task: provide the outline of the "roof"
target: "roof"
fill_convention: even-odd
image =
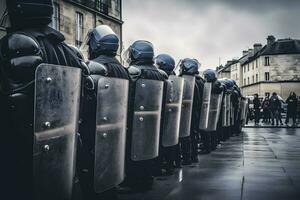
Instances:
[[[224,67],[223,65],[222,68],[220,68],[217,72],[217,73],[222,72],[230,72],[231,68],[230,69],[231,65],[232,65],[240,61],[238,60],[229,60],[231,61],[227,61],[227,62]]]
[[[290,39],[279,39],[272,44],[268,46],[269,45],[266,45],[256,53],[252,56],[244,57],[243,59],[243,56],[240,60],[241,65],[243,65],[247,64],[251,62],[260,56],[269,55],[291,54],[300,54],[300,40]]]
[[[300,40],[286,39],[281,39],[279,40],[278,40],[268,47],[266,47],[264,51],[263,51],[261,55],[269,55],[286,54],[296,54],[300,53]]]

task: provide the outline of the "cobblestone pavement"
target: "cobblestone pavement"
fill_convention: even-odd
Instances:
[[[244,128],[243,134],[232,138],[221,145],[219,149],[213,152],[209,155],[199,155],[200,162],[191,166],[185,166],[173,175],[168,177],[157,177],[152,190],[142,193],[119,194],[119,200],[221,200],[269,200],[295,200],[300,199],[300,129],[284,128]]]

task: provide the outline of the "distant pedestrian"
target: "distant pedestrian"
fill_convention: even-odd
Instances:
[[[263,114],[263,122],[270,122],[270,100],[268,96],[266,96],[262,104]]]
[[[258,94],[254,94],[253,105],[254,103],[254,111],[255,121],[255,125],[258,125],[259,124],[260,116],[260,111],[261,103],[258,97]]]
[[[279,116],[279,112],[281,109],[281,103],[278,97],[276,92],[273,92],[272,96],[270,98],[270,107],[272,122],[272,124],[273,126],[276,120],[276,126],[280,125],[279,124],[280,119]]]
[[[291,92],[289,97],[288,97],[286,101],[287,105],[287,115],[286,120],[285,122],[287,126],[289,122],[289,118],[292,118],[293,122],[293,126],[297,125],[296,124],[297,107],[297,97],[295,93],[293,92]]]

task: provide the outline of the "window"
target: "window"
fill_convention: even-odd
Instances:
[[[258,68],[258,60],[256,60],[256,68]]]
[[[246,71],[246,66],[243,66],[244,70],[244,74]]]
[[[248,84],[249,86],[250,83],[250,78],[249,77],[247,78]]]
[[[270,66],[269,57],[265,57],[265,66]]]
[[[254,74],[252,77],[252,83],[254,83]]]
[[[246,78],[244,78],[244,85],[246,85]]]
[[[254,70],[254,62],[252,62],[252,70]]]
[[[256,82],[258,82],[258,74],[256,74]]]
[[[84,32],[83,23],[83,14],[79,12],[76,12],[76,34],[75,45],[78,47],[80,47],[83,41],[83,30]]]
[[[53,10],[52,21],[50,25],[52,28],[57,30],[58,32],[60,29],[60,8],[59,4],[55,3],[53,5]]]
[[[249,64],[247,64],[247,71],[249,71]]]
[[[269,72],[265,72],[265,80],[268,81],[269,81],[270,77],[269,76]]]

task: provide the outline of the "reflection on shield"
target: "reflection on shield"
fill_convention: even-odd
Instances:
[[[230,103],[231,105],[230,99],[230,95],[229,93],[225,93],[223,100],[222,116],[222,126],[225,127],[229,127],[230,125]]]
[[[191,119],[192,115],[192,110],[194,93],[195,83],[195,77],[193,76],[186,75],[182,76],[184,79],[184,84],[182,101],[182,105],[180,121],[180,126],[179,137],[186,137],[190,136]]]
[[[164,82],[155,80],[144,79],[140,79],[136,81],[134,105],[134,112],[132,128],[131,154],[131,159],[134,161],[138,161],[152,159],[158,156],[159,144],[159,138],[161,115],[163,92],[163,86]]]
[[[77,68],[44,64],[40,64],[36,70],[35,85],[35,99],[34,122],[33,166],[34,186],[34,193],[35,199],[71,199],[72,191],[73,179],[75,172],[75,153],[77,125],[78,119],[80,94],[81,74],[81,70]]]
[[[212,83],[208,82],[205,82],[203,92],[203,98],[200,115],[199,129],[202,130],[206,130],[208,129],[209,117],[210,104],[211,98]]]
[[[99,193],[112,188],[120,184],[124,180],[125,172],[125,157],[126,135],[127,116],[128,98],[129,85],[128,80],[116,78],[100,77],[98,84],[97,101],[96,124],[95,147],[94,177],[94,188],[95,192]]]
[[[219,118],[220,114],[222,99],[223,95],[223,91],[221,94],[211,94],[210,108],[209,113],[209,118],[208,122],[207,131],[216,131]]]
[[[233,107],[233,103],[231,100],[230,105],[230,125],[233,126],[234,126],[235,122],[235,114],[234,116],[235,108]]]
[[[242,98],[240,102],[241,105],[240,106],[241,110],[240,108],[240,115],[241,121],[243,126],[245,126],[246,121],[247,117],[248,106],[248,102],[246,98]]]
[[[175,76],[176,75],[171,75],[167,81],[167,85],[166,92],[164,113],[162,137],[162,145],[165,147],[173,146],[179,143],[179,129],[180,123],[181,109],[183,90],[184,81],[183,78]]]
[[[226,117],[227,121],[226,123],[228,127],[231,126],[231,111],[232,107],[230,106],[232,106],[231,101],[231,95],[232,94],[228,93],[226,95]]]

